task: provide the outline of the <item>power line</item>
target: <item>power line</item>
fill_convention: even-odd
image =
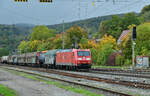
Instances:
[[[118,10],[116,11],[124,9],[132,5],[132,6],[137,3],[141,2],[141,0],[137,0],[139,1],[136,1],[130,4],[123,6],[119,7],[121,8],[112,9],[104,13],[105,14],[109,13],[113,11],[114,11]],[[97,10],[94,11],[92,10],[94,12],[90,14],[92,15],[89,16],[94,15],[92,14],[96,12],[97,12],[98,8],[100,7],[100,5],[97,9]]]

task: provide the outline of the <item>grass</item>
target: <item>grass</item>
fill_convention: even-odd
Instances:
[[[131,68],[128,66],[101,66],[93,65],[92,68],[113,68],[124,69]]]
[[[67,84],[67,86],[62,84],[59,82],[48,80],[45,78],[40,77],[35,75],[31,75],[21,72],[14,71],[10,70],[6,70],[17,75],[22,76],[26,78],[32,79],[33,80],[42,82],[46,84],[54,85],[60,88],[70,91],[81,94],[87,96],[105,96],[102,94],[97,94],[89,91],[85,89],[83,89],[79,87],[77,88],[73,86],[68,86]]]
[[[0,94],[4,96],[17,96],[17,93],[13,90],[9,88],[8,87],[1,84],[0,85]]]

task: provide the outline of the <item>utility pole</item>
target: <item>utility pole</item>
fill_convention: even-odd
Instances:
[[[134,72],[135,61],[134,63],[135,59],[135,51],[134,53],[135,49],[134,51],[135,47],[136,42],[135,44],[136,34],[136,27],[133,27],[132,38],[132,44],[133,42],[132,47],[132,69]]]
[[[63,50],[64,48],[64,19],[63,21],[63,36],[62,45]]]
[[[135,61],[134,63],[135,59],[135,51],[134,53],[135,49],[134,51],[135,47],[135,43],[136,44],[134,40],[132,40],[132,44],[133,42],[132,47],[132,69],[134,72]]]

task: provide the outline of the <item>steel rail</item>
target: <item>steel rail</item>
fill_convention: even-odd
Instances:
[[[116,80],[103,78],[91,76],[87,76],[78,74],[71,73],[58,71],[51,69],[36,68],[28,67],[19,66],[15,66],[15,67],[22,68],[24,69],[37,71],[51,73],[60,75],[76,78],[80,78],[90,80],[99,82],[103,82],[113,84],[122,85],[130,87],[139,88],[146,89],[150,89],[150,84],[141,83],[137,82],[126,81]],[[11,66],[13,66],[12,64]]]
[[[131,95],[123,93],[110,90],[106,89],[93,86],[79,83],[66,80],[56,78],[52,77],[39,74],[25,71],[21,70],[12,69],[8,68],[5,67],[6,68],[4,69],[12,70],[25,73],[38,76],[40,77],[47,78],[55,80],[64,82],[77,85],[90,88],[103,91],[109,93],[114,94],[112,95],[126,96],[134,96],[132,95]],[[3,67],[3,68],[4,68],[4,67]]]

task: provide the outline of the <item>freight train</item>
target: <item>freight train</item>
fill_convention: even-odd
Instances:
[[[9,56],[5,56],[1,57],[1,62],[3,63],[19,65],[30,66],[42,67],[51,68],[55,68],[72,69],[87,69],[91,68],[92,64],[91,63],[91,53],[89,49],[55,49],[57,50],[52,50],[37,52],[27,53],[16,55]]]

